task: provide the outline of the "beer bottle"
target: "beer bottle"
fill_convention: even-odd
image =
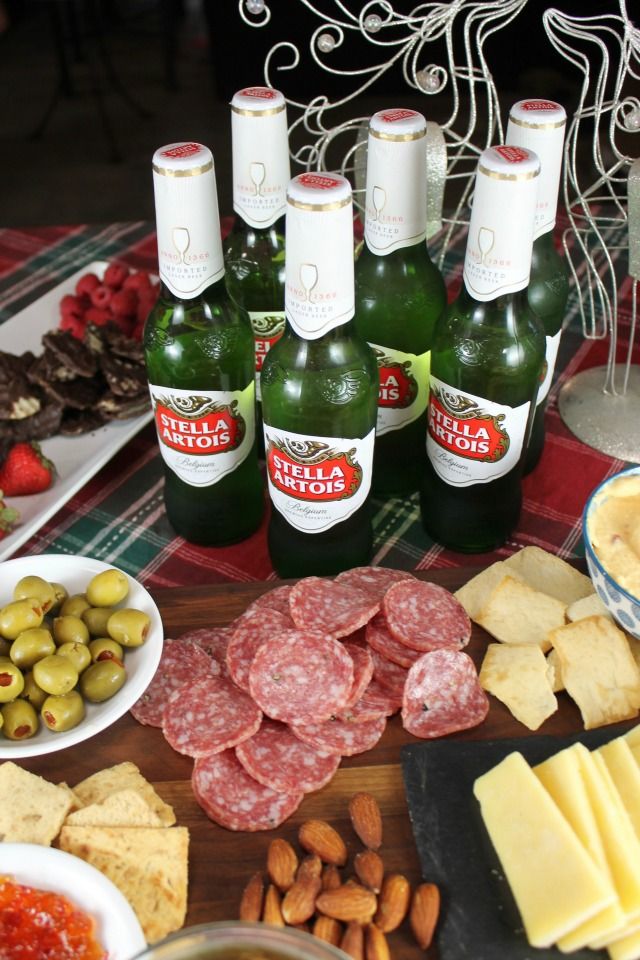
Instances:
[[[267,355],[261,373],[266,465],[272,508],[267,540],[273,565],[281,576],[327,575],[370,561],[372,546],[370,495],[378,388],[377,367],[373,351],[354,329],[354,282],[352,197],[349,182],[341,175],[306,173],[295,177],[288,186],[286,223],[287,239],[285,299],[286,325],[283,336]]]
[[[539,165],[536,154],[523,148],[500,146],[484,149],[479,160],[464,263],[462,291],[437,324],[432,347],[427,442],[428,463],[421,483],[421,510],[424,527],[435,540],[452,549],[471,553],[491,550],[504,542],[518,521],[521,505],[521,479],[525,447],[531,424],[544,358],[544,332],[527,299]]]
[[[555,225],[559,182],[561,173],[566,122],[566,112],[562,106],[552,101],[531,99],[518,102],[511,108],[505,143],[536,151],[541,162],[528,297],[530,306],[542,322],[546,337],[546,360],[544,378],[539,390],[531,434],[525,459],[524,473],[531,471],[539,461],[544,443],[544,414],[554,372],[569,292],[569,272],[566,259],[556,251],[553,232]]]
[[[144,349],[151,398],[165,474],[164,498],[168,519],[177,533],[194,544],[223,545],[245,538],[258,527],[263,513],[264,501],[255,440],[255,399],[253,339],[247,315],[230,298],[225,287],[214,165],[211,151],[201,144],[185,142],[161,147],[153,155],[153,171],[161,294],[144,327]]]
[[[233,299],[248,311],[254,335],[255,355],[258,446],[262,448],[260,372],[265,355],[284,331],[284,278],[286,186],[290,178],[286,105],[285,98],[280,92],[268,87],[248,87],[237,92],[231,100],[232,138],[233,203],[235,214],[231,230],[224,243],[227,288]]]
[[[364,244],[355,268],[356,296],[356,329],[369,343],[377,358],[380,380],[372,489],[375,494],[406,494],[417,490],[426,459],[424,441],[429,383],[429,355],[435,324],[446,304],[446,290],[442,276],[431,260],[426,245],[427,198],[426,193],[426,121],[420,113],[407,109],[390,109],[373,114],[369,126],[367,158]]]

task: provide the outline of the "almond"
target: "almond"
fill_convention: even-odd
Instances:
[[[297,870],[296,879],[307,876],[321,877],[323,866],[320,857],[316,854],[310,854],[303,858]]]
[[[391,960],[391,956],[388,944],[385,935],[376,924],[370,924],[366,927],[365,934],[365,954],[366,960]]]
[[[440,904],[440,894],[439,889],[434,883],[421,883],[414,891],[409,916],[409,922],[416,941],[422,949],[428,949],[432,941],[439,914]]]
[[[264,893],[264,886],[262,874],[258,871],[249,880],[244,889],[241,899],[239,910],[239,920],[254,922],[260,920],[262,914],[262,910]]]
[[[380,892],[382,882],[384,873],[384,865],[382,859],[374,850],[368,849],[357,854],[354,859],[354,868],[357,876],[363,885],[367,887],[376,893]]]
[[[342,925],[335,919],[327,916],[321,915],[316,918],[312,931],[314,936],[322,940],[335,946],[339,946],[342,936]]]
[[[363,928],[360,924],[350,921],[340,943],[341,950],[354,960],[364,960],[364,933]]]
[[[283,839],[273,839],[270,843],[267,856],[267,872],[272,883],[282,892],[286,891],[293,885],[298,867],[298,858],[294,849],[290,843]]]
[[[349,812],[354,830],[364,845],[370,849],[377,850],[382,844],[382,819],[380,809],[376,800],[371,794],[364,792],[354,794],[349,803]]]
[[[327,864],[322,871],[322,890],[328,890],[335,889],[341,885],[342,881],[340,873],[337,867],[333,864]]]
[[[264,902],[263,915],[262,919],[266,923],[277,926],[286,926],[282,915],[281,906],[281,897],[277,887],[270,883],[267,890]]]
[[[408,911],[411,897],[411,892],[408,880],[402,874],[387,874],[384,878],[381,890],[378,899],[378,906],[374,921],[383,933],[387,933],[396,929],[400,924]]]
[[[319,877],[307,875],[296,880],[286,893],[281,905],[282,915],[286,923],[295,926],[303,923],[311,917],[315,910],[316,897],[321,888],[321,881]]]
[[[317,854],[323,862],[330,863],[340,866],[344,865],[347,859],[347,851],[344,842],[336,830],[323,820],[308,820],[302,824],[299,830],[299,841],[302,847],[309,852]]]
[[[373,892],[355,883],[347,883],[336,889],[323,891],[317,898],[316,903],[317,909],[326,915],[345,922],[355,921],[364,925],[371,920],[376,910],[377,898]]]

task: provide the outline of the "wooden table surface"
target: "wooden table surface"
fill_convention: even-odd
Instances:
[[[316,793],[308,794],[292,817],[273,832],[241,833],[228,831],[211,822],[196,803],[190,785],[192,761],[170,749],[160,730],[141,726],[127,713],[112,727],[82,744],[56,753],[20,761],[25,768],[55,782],[64,780],[71,785],[101,768],[127,760],[134,761],[164,799],[174,807],[178,823],[190,829],[188,925],[216,920],[237,919],[240,895],[248,878],[256,871],[264,868],[269,841],[276,836],[288,839],[298,848],[296,838],[299,825],[310,817],[327,819],[342,833],[351,856],[361,848],[349,821],[347,806],[350,795],[365,788],[378,799],[383,815],[384,837],[381,853],[387,870],[403,872],[413,884],[422,878],[407,810],[400,763],[400,746],[416,740],[402,729],[399,715],[391,719],[380,743],[369,752],[343,760],[331,783]],[[158,590],[153,593],[162,615],[166,637],[176,637],[190,628],[227,624],[245,609],[248,602],[274,586],[274,582]],[[473,740],[527,735],[527,729],[515,721],[503,705],[492,698],[490,713],[481,727],[453,736]],[[579,711],[565,695],[559,695],[560,709],[541,728],[540,733],[561,734],[582,729]],[[395,960],[415,960],[426,955],[416,946],[406,924],[389,937]],[[433,571],[421,576],[454,590],[475,572],[467,568]],[[476,626],[468,650],[479,667],[488,637]],[[433,947],[426,956],[437,956]]]

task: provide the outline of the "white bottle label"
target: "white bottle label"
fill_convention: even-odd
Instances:
[[[281,336],[285,328],[285,316],[284,311],[249,311],[249,316],[254,337],[255,355],[256,400],[261,401],[260,373],[266,356],[269,351]]]
[[[186,483],[196,487],[211,486],[229,474],[244,461],[252,449],[255,437],[255,388],[253,380],[244,390],[228,391],[201,391],[178,389],[150,384],[149,386],[161,453],[166,464]]]
[[[546,398],[550,389],[555,368],[560,341],[562,331],[558,331],[555,335],[546,337],[546,343],[544,373],[544,378],[539,388],[536,403],[538,405],[542,403]]]
[[[534,240],[555,227],[558,192],[562,166],[564,141],[566,124],[566,113],[561,105],[553,101],[533,99],[519,101],[511,109],[504,143],[523,147],[534,151],[539,157],[541,164],[541,170],[538,188],[534,230]]]
[[[427,453],[432,466],[441,479],[452,486],[464,487],[479,483],[488,483],[505,475],[515,467],[521,457],[531,402],[515,407],[499,404],[459,390],[431,376],[428,414]]]
[[[232,114],[233,208],[247,224],[257,229],[269,227],[286,213],[286,188],[291,175],[288,148],[287,115],[283,105],[271,109],[262,109],[254,111],[233,109]]]
[[[292,527],[304,533],[321,533],[351,516],[364,504],[371,486],[375,429],[362,439],[348,439],[332,437],[313,437],[281,430],[264,423],[264,431],[268,485],[272,504]]]
[[[426,409],[429,391],[430,351],[419,355],[407,353],[370,343],[377,360],[380,381],[378,401],[376,435],[381,436],[388,432],[402,428],[420,417]]]

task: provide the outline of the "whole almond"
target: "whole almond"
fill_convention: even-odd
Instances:
[[[362,926],[358,923],[354,922],[350,922],[347,927],[340,943],[340,949],[354,960],[364,960],[364,931]]]
[[[339,946],[342,936],[342,926],[336,919],[323,915],[319,915],[315,920],[312,931],[313,935],[322,940],[335,946]]]
[[[388,944],[385,935],[375,923],[367,925],[365,932],[365,954],[366,960],[391,960],[391,956]]]
[[[263,914],[262,918],[264,922],[276,926],[286,926],[282,915],[281,906],[281,897],[276,885],[270,884],[267,889],[264,901]]]
[[[321,878],[308,875],[296,880],[286,893],[281,904],[282,915],[286,923],[295,926],[303,923],[311,917],[315,911],[316,897],[321,888]]]
[[[377,899],[373,892],[356,883],[347,882],[338,888],[321,892],[316,901],[316,906],[319,911],[335,919],[345,922],[354,921],[363,924],[369,923],[376,911]]]
[[[422,883],[416,887],[413,894],[409,916],[409,922],[416,941],[422,949],[428,949],[432,941],[440,910],[440,894],[439,889],[434,883]]]
[[[367,887],[376,893],[380,892],[384,874],[384,864],[378,853],[370,849],[358,853],[354,859],[354,868],[357,876],[363,885]]]
[[[241,899],[239,910],[239,920],[254,922],[260,920],[262,913],[264,890],[264,885],[262,873],[256,872],[249,880],[244,889]]]
[[[378,907],[374,919],[375,923],[384,934],[396,929],[401,923],[408,911],[411,897],[411,889],[408,881],[403,875],[394,873],[385,875],[378,899]]]
[[[337,867],[333,864],[327,864],[322,871],[322,890],[328,890],[335,889],[341,885],[342,881],[340,873]]]
[[[282,892],[286,891],[293,885],[298,865],[298,856],[290,843],[283,839],[276,838],[271,841],[268,849],[267,860],[267,872],[272,883]]]
[[[347,859],[347,851],[344,842],[336,830],[325,821],[321,820],[308,820],[302,824],[299,830],[299,841],[302,847],[309,852],[317,854],[324,863],[332,863],[338,866],[344,865]]]
[[[301,861],[296,874],[296,880],[305,876],[321,877],[323,870],[323,865],[320,857],[316,854],[307,854]]]
[[[349,812],[354,830],[364,845],[370,849],[378,850],[382,843],[382,818],[378,803],[370,793],[360,792],[353,795],[349,803]]]

